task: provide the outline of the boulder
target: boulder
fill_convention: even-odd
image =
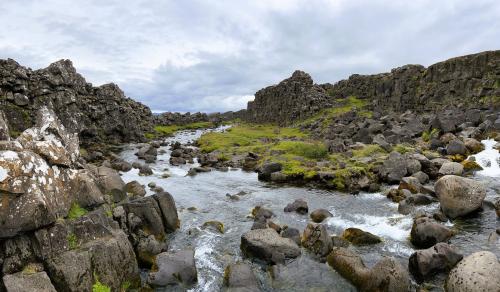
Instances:
[[[419,248],[427,248],[431,247],[437,243],[442,242],[446,242],[453,236],[453,232],[445,226],[436,222],[428,217],[419,217],[414,220],[411,231],[411,243]]]
[[[466,257],[457,264],[451,271],[447,277],[445,286],[447,292],[484,291],[500,291],[500,265],[496,256],[496,255],[488,251],[478,251]]]
[[[282,170],[282,166],[280,163],[270,162],[271,163],[268,162],[258,169],[258,179],[261,180],[270,180],[271,178],[271,174],[275,172],[278,172]]]
[[[389,156],[383,163],[381,171],[381,175],[390,183],[395,183],[399,182],[402,178],[406,176],[407,172],[407,167],[406,160],[404,156],[398,152],[392,151]]]
[[[55,289],[46,273],[42,271],[43,272],[39,272],[29,273],[21,272],[14,274],[6,275],[3,277],[3,281],[6,291],[7,292],[23,292],[27,291],[40,292],[56,292],[56,289]]]
[[[310,250],[314,254],[323,262],[332,249],[333,248],[332,241],[329,235],[325,225],[312,223],[309,223],[306,227],[303,233],[302,240],[302,246]]]
[[[447,146],[446,149],[446,153],[449,155],[464,155],[467,153],[467,149],[465,145],[462,141],[458,139],[453,139],[455,140],[450,141]]]
[[[297,199],[292,203],[288,204],[284,209],[284,212],[296,212],[303,215],[308,213],[308,207],[307,202],[302,199]]]
[[[416,177],[411,176],[409,177],[404,177],[402,178],[398,188],[401,190],[405,190],[404,189],[408,190],[412,193],[415,194],[420,192],[422,187],[421,183],[420,182]]]
[[[328,210],[324,209],[315,209],[310,215],[312,221],[316,223],[320,223],[324,221],[326,218],[334,216]]]
[[[382,240],[377,236],[370,233],[357,228],[348,228],[343,231],[342,237],[348,241],[356,245],[360,245],[375,244],[382,242]]]
[[[274,214],[272,211],[261,206],[257,206],[252,210],[252,214],[256,220],[262,217],[263,218],[268,219],[274,216]]]
[[[125,185],[125,191],[130,194],[134,197],[143,197],[146,195],[146,191],[143,185],[136,181],[131,181]]]
[[[465,167],[461,164],[456,162],[444,162],[439,170],[439,174],[442,175],[455,175],[459,176],[462,175],[464,168]]]
[[[241,236],[241,250],[247,257],[256,258],[269,263],[281,263],[286,260],[296,258],[301,254],[301,250],[293,240],[279,236],[277,232],[270,228],[262,229],[250,230]]]
[[[280,235],[285,238],[288,238],[292,240],[298,245],[300,246],[301,242],[301,235],[299,230],[295,228],[289,227],[285,227],[287,228],[283,228]]]
[[[412,174],[412,177],[414,177],[418,179],[421,184],[424,184],[428,182],[429,181],[429,177],[426,173],[422,171],[415,172],[417,173]]]
[[[155,260],[157,271],[150,272],[148,276],[147,283],[155,287],[161,287],[173,285],[181,285],[185,287],[193,286],[197,281],[197,271],[195,263],[194,251],[191,249],[172,252],[165,252],[157,255]]]
[[[380,261],[371,269],[367,268],[362,261],[361,257],[349,249],[340,247],[336,247],[328,256],[327,260],[329,265],[333,267],[336,271],[351,282],[361,291],[410,291],[410,278],[408,272],[393,258],[385,258]]]
[[[243,263],[235,263],[237,264],[232,264],[226,267],[224,274],[224,285],[227,289],[226,291],[230,292],[234,291],[235,292],[241,291],[242,292],[257,292],[261,291],[258,281],[254,274],[250,265]]]
[[[446,272],[452,269],[463,257],[463,256],[455,251],[451,246],[446,243],[441,242],[427,249],[417,251],[410,256],[409,261],[409,269],[411,273],[419,283],[432,277],[441,272]]]
[[[486,191],[483,185],[480,183],[471,179],[461,177],[452,175],[446,175],[438,180],[435,185],[435,192],[440,202],[441,208],[445,215],[453,219],[458,217],[467,215],[481,208],[484,199],[486,195]]]
[[[464,144],[469,152],[473,154],[477,153],[485,149],[483,144],[477,140],[473,138],[465,138],[464,140]]]

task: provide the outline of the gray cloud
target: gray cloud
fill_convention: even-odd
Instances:
[[[242,109],[257,90],[286,78],[297,68],[309,72],[318,83],[339,81],[354,73],[366,74],[383,72],[408,63],[428,65],[455,56],[500,48],[500,6],[495,0],[419,1],[302,0],[210,1],[174,1],[152,0],[133,1],[103,0],[68,1],[62,0],[22,0],[0,2],[0,58],[12,57],[22,64],[35,68],[44,67],[60,58],[71,58],[78,70],[92,83],[117,82],[129,96],[145,103],[157,111],[221,111]]]

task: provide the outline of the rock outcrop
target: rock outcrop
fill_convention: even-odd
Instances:
[[[6,60],[0,60],[0,108],[4,110],[12,134],[20,133],[34,124],[37,111],[43,107],[48,107],[54,110],[59,118],[70,133],[78,133],[82,144],[96,142],[117,143],[143,140],[145,132],[151,131],[153,120],[153,115],[148,107],[126,97],[121,89],[116,84],[106,84],[95,88],[83,78],[76,70],[70,60],[60,60],[43,69],[34,70],[22,66],[10,58]]]
[[[370,75],[363,75],[355,74],[346,79],[333,84],[314,85],[310,76],[306,73],[299,71],[294,72],[292,76],[275,85],[262,89],[255,94],[255,100],[248,103],[245,119],[255,122],[273,122],[281,124],[289,124],[311,116],[323,109],[335,105],[335,99],[343,99],[350,96],[355,96],[362,100],[367,100],[371,109],[376,112],[383,113],[394,111],[402,113],[407,110],[431,110],[448,109],[452,106],[458,106],[468,108],[483,104],[495,103],[493,96],[500,96],[500,83],[497,73],[500,66],[500,51],[487,51],[481,53],[458,57],[434,64],[426,68],[420,65],[408,65],[394,69],[389,73]],[[434,125],[443,133],[455,130],[456,115],[442,115]],[[419,126],[416,122],[413,127]]]
[[[165,235],[180,227],[174,200],[168,193],[162,192],[146,197],[138,195],[128,196],[127,187],[116,170],[103,166],[87,165],[79,156],[78,135],[70,134],[52,110],[42,106],[37,115],[35,126],[26,130],[13,140],[6,134],[0,142],[0,291],[4,286],[10,291],[89,291],[98,283],[114,291],[120,291],[124,285],[135,287],[140,286],[139,264],[146,266],[154,263],[155,256],[166,250]]]

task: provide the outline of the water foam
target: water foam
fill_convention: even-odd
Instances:
[[[484,169],[476,173],[484,176],[495,177],[500,177],[500,154],[498,150],[494,149],[494,146],[498,143],[492,139],[487,140],[482,140],[481,143],[485,146],[485,150],[482,151],[474,155],[476,162]]]

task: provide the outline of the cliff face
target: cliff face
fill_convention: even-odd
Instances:
[[[151,130],[153,119],[152,113],[147,106],[127,98],[118,86],[114,84],[110,84],[94,87],[77,73],[70,60],[61,60],[52,64],[45,69],[33,70],[23,67],[13,60],[0,60],[0,107],[5,113],[12,135],[21,132],[34,124],[35,114],[43,105],[53,109],[68,130],[79,134],[82,143],[98,142],[117,143],[143,140],[144,132]]]
[[[334,99],[352,96],[368,100],[373,111],[382,112],[395,111],[400,112],[410,109],[419,111],[430,110],[437,110],[451,106],[469,107],[476,107],[486,100],[497,99],[500,95],[500,51],[489,51],[455,58],[432,65],[427,68],[419,65],[409,65],[394,69],[389,73],[385,73],[373,75],[351,75],[349,79],[340,81],[334,84],[313,85],[309,75],[302,72],[298,73],[276,85],[265,88],[257,92],[255,96],[255,101],[249,103],[247,119],[254,122],[276,122],[282,124],[289,124],[293,121],[307,117],[334,103]]]
[[[301,71],[295,71],[291,77],[282,81],[278,84],[259,90],[255,95],[255,100],[248,103],[247,111],[245,115],[248,120],[255,122],[269,122],[283,124],[288,124],[295,120],[299,120],[307,117],[318,111],[322,108],[330,105],[329,100],[330,98],[324,88],[314,84],[310,75]]]

